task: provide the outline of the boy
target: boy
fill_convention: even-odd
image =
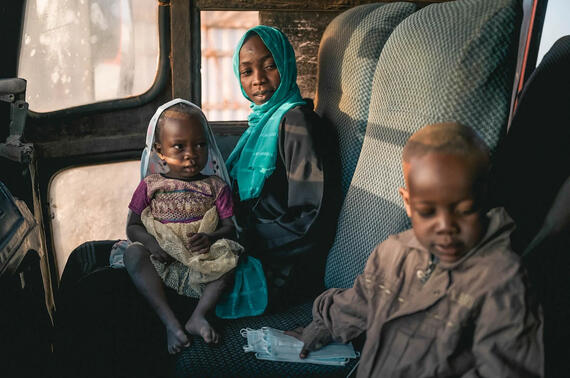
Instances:
[[[365,269],[350,289],[329,289],[316,299],[313,308],[313,321],[305,328],[288,332],[301,338],[305,342],[300,358],[334,340],[347,342],[366,331],[366,336],[357,377],[433,377],[438,376],[485,377],[537,377],[543,374],[542,314],[536,302],[528,293],[525,274],[518,257],[511,251],[509,235],[515,225],[502,208],[485,211],[487,175],[489,168],[489,154],[485,145],[471,129],[454,123],[429,125],[412,135],[403,150],[403,166],[405,187],[399,190],[414,229],[392,236],[375,248],[369,258]]]

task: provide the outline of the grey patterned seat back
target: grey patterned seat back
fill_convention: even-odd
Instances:
[[[408,17],[394,30],[381,52],[373,81],[368,123],[360,156],[339,217],[336,238],[328,257],[325,280],[326,287],[350,287],[356,276],[361,272],[372,249],[390,235],[402,231],[410,225],[397,189],[404,184],[401,169],[401,151],[409,136],[424,125],[444,121],[457,121],[476,129],[492,150],[506,129],[515,61],[515,54],[520,18],[519,0],[460,0],[455,2],[429,5]]]
[[[417,6],[411,3],[394,3],[388,4],[376,3],[354,7],[336,17],[327,27],[321,40],[318,59],[318,77],[316,105],[316,112],[333,126],[337,134],[341,163],[341,186],[343,199],[347,191],[360,153],[367,122],[372,81],[380,53],[388,37],[400,22],[416,10]]]

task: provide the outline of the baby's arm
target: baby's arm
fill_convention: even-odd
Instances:
[[[189,248],[192,252],[201,254],[202,253],[207,253],[211,245],[220,239],[235,239],[235,234],[233,222],[230,217],[224,219],[220,219],[218,226],[216,230],[210,233],[197,233],[190,236],[189,241]]]
[[[230,239],[235,240],[235,231],[233,222],[231,218],[220,219],[218,227],[213,233],[206,234],[209,238],[212,243],[220,239]]]
[[[130,211],[128,216],[126,232],[129,240],[142,243],[157,260],[161,262],[168,262],[172,260],[172,257],[161,248],[156,239],[152,235],[148,233],[141,220],[140,215],[132,211]]]
[[[210,233],[198,233],[191,235],[189,233],[189,242],[188,249],[194,253],[207,253],[211,245],[220,239],[230,239],[235,240],[236,236],[233,222],[231,217],[233,216],[233,202],[231,190],[227,184],[223,184],[219,192],[215,202],[216,210],[218,212],[219,220],[216,230]]]

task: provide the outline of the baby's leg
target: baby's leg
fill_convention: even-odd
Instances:
[[[198,335],[202,337],[206,343],[219,343],[219,334],[215,331],[206,318],[207,314],[214,309],[225,289],[230,285],[233,280],[233,271],[225,274],[217,280],[211,282],[207,284],[201,297],[195,309],[186,324],[185,329],[191,334]]]
[[[186,347],[190,345],[190,341],[181,325],[168,304],[164,290],[163,283],[155,268],[150,260],[150,253],[143,245],[133,244],[126,249],[124,259],[125,266],[135,285],[138,289],[148,301],[163,323],[166,327],[167,333],[168,352],[172,354],[179,352],[182,347]]]

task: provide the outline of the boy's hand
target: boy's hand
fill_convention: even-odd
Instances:
[[[155,259],[160,262],[164,263],[168,263],[172,261],[173,257],[169,255],[166,251],[159,247],[155,248],[157,249],[150,250],[150,252],[154,259]]]
[[[310,352],[320,349],[328,344],[332,341],[329,333],[324,333],[314,332],[315,330],[310,325],[306,328],[301,327],[291,330],[285,331],[285,334],[292,336],[300,340],[304,343],[303,347],[299,355],[300,358],[303,359],[307,358]]]
[[[188,249],[192,252],[198,254],[203,254],[208,252],[211,244],[209,237],[203,233],[196,233],[194,234],[188,234],[189,238]]]

